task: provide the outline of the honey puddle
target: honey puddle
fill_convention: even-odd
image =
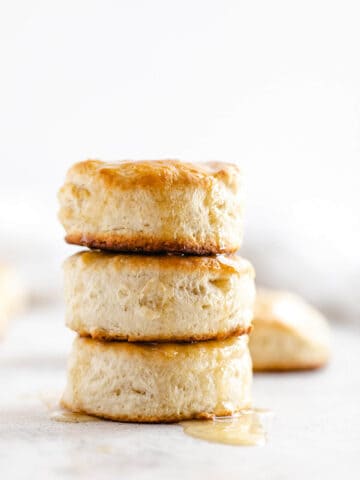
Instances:
[[[51,420],[58,422],[71,423],[86,423],[88,422],[101,421],[96,417],[84,414],[69,412],[71,411],[59,410],[54,412],[50,415]]]
[[[212,420],[195,420],[180,422],[186,435],[211,442],[240,446],[261,446],[265,444],[267,440],[267,434],[272,418],[272,412],[264,409],[253,409],[251,410],[245,410],[231,417],[216,417]]]
[[[57,422],[70,423],[84,423],[91,422],[100,421],[100,418],[93,416],[85,414],[72,412],[61,407],[59,402],[60,394],[53,392],[48,392],[42,393],[39,397],[42,402],[47,408],[50,415],[50,419]]]

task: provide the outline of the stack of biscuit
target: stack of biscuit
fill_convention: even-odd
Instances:
[[[248,334],[251,328],[255,293],[253,268],[249,262],[233,254],[240,246],[242,235],[242,188],[240,171],[236,165],[220,163],[196,164],[168,160],[106,163],[98,161],[87,161],[76,164],[70,169],[59,195],[61,207],[59,217],[66,231],[66,242],[91,248],[67,259],[64,266],[65,278],[66,324],[78,333],[69,359],[67,384],[62,401],[63,406],[73,411],[121,421],[148,422],[169,422],[187,419],[230,415],[251,405],[252,366],[248,348]]]

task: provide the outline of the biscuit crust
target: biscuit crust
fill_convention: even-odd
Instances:
[[[181,421],[194,419],[195,420],[210,420],[216,417],[221,417],[230,416],[237,412],[228,409],[218,410],[217,414],[204,412],[195,413],[188,416],[178,415],[169,415],[165,416],[159,415],[148,416],[140,415],[123,415],[99,414],[95,409],[93,410],[88,409],[84,410],[72,407],[72,404],[61,398],[60,406],[74,413],[85,414],[100,418],[106,420],[121,422],[132,423],[166,424],[177,423]],[[250,408],[251,404],[249,404],[241,408],[243,409]]]
[[[135,237],[131,236],[117,235],[104,233],[100,234],[78,233],[66,235],[65,240],[67,243],[87,247],[93,249],[97,249],[127,253],[131,252],[146,253],[169,253],[181,255],[183,254],[190,255],[203,255],[230,254],[236,251],[238,247],[227,247],[219,245],[218,243],[209,241],[205,244],[200,244],[193,242],[186,238],[174,240],[163,240],[149,236],[145,236],[139,235]]]
[[[84,251],[69,257],[64,263],[66,314],[66,325],[81,335],[104,340],[126,340],[132,342],[154,341],[159,342],[175,342],[223,339],[232,336],[250,333],[255,295],[254,270],[249,262],[236,255],[229,256],[221,255],[212,257],[194,256],[117,254],[97,251]]]
[[[182,335],[165,335],[161,337],[156,335],[150,336],[142,335],[141,337],[129,335],[122,335],[115,331],[98,329],[86,330],[76,330],[81,337],[90,337],[97,340],[106,341],[117,341],[140,342],[152,342],[165,343],[169,342],[176,343],[196,342],[214,340],[225,340],[231,337],[250,334],[252,330],[252,326],[245,327],[236,327],[228,331],[220,332],[213,334],[191,334],[180,336]]]
[[[90,160],[73,165],[68,172],[65,183],[59,193],[60,209],[59,218],[66,231],[65,239],[69,243],[95,248],[124,252],[167,252],[200,255],[235,252],[241,246],[242,232],[242,179],[240,170],[236,165],[216,162],[200,164],[187,163],[174,160],[152,161],[126,161],[111,163]]]
[[[102,342],[90,339],[78,338],[74,341],[72,352],[69,359],[67,386],[61,402],[64,407],[74,412],[85,413],[112,420],[130,422],[168,423],[188,419],[230,415],[240,410],[251,406],[251,392],[252,370],[251,361],[247,346],[247,335],[220,342],[203,342],[191,344],[131,344],[124,342]]]

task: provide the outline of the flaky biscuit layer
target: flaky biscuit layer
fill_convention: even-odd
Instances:
[[[67,386],[61,404],[74,412],[80,412],[114,420],[136,422],[172,422],[186,419],[230,415],[251,405],[252,366],[247,346],[248,339],[246,335],[220,342],[204,342],[189,344],[135,344],[124,342],[102,342],[78,337],[73,344],[73,349],[69,359]]]
[[[68,258],[64,264],[66,313],[66,324],[81,335],[102,339],[110,339],[136,341],[189,341],[215,339],[223,339],[231,335],[238,335],[250,332],[255,294],[254,271],[250,263],[238,256],[227,256],[223,255],[211,257],[157,255],[115,254],[106,252],[84,251]]]
[[[126,161],[110,163],[89,160],[74,165],[68,172],[65,183],[59,193],[60,208],[59,217],[66,231],[66,240],[70,243],[116,251],[167,252],[203,255],[234,252],[241,246],[242,232],[242,180],[240,170],[236,165],[216,162],[197,164],[181,162],[176,160],[150,161]]]

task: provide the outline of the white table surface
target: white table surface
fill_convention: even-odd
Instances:
[[[305,479],[360,478],[360,332],[343,327],[334,329],[334,354],[330,366],[322,371],[290,374],[270,374],[256,375],[254,379],[254,398],[256,406],[272,409],[275,414],[267,445],[263,447],[237,447],[209,443],[186,436],[179,425],[135,425],[102,421],[76,424],[56,422],[50,419],[48,403],[59,396],[64,385],[66,357],[73,335],[63,327],[63,313],[61,307],[41,307],[14,321],[0,347],[0,479],[111,479],[115,478],[136,479],[241,479]]]

